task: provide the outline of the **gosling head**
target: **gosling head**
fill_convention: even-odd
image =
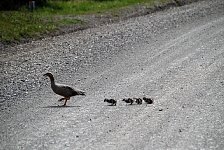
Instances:
[[[143,100],[147,100],[147,98],[145,97],[143,97]]]

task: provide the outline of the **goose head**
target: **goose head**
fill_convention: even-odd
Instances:
[[[51,74],[53,73],[47,73],[42,76],[46,76],[50,78],[50,79],[54,79],[53,75]]]

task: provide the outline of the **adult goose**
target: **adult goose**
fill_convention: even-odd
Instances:
[[[67,85],[55,83],[54,77],[53,77],[52,73],[47,73],[43,75],[46,76],[50,78],[51,83],[51,87],[54,92],[55,93],[61,96],[62,96],[64,97],[58,100],[60,101],[65,100],[64,105],[62,106],[66,106],[66,104],[68,99],[69,101],[70,97],[80,95],[85,95],[85,92],[84,92],[80,90],[75,89]]]

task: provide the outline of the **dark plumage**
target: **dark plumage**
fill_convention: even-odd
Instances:
[[[112,105],[116,106],[117,101],[113,99],[104,99],[104,102],[107,102],[111,104]]]
[[[133,99],[129,98],[121,100],[127,103],[131,103],[129,104],[132,105],[134,101]]]
[[[144,103],[151,104],[153,103],[153,99],[144,97],[143,96],[143,100],[146,102]]]
[[[140,98],[134,98],[136,103],[140,105],[141,103],[142,105],[142,99]]]
[[[84,92],[80,90],[78,90],[68,86],[69,85],[65,85],[56,83],[55,82],[53,75],[51,73],[48,73],[44,74],[44,76],[48,76],[50,79],[51,83],[51,87],[54,92],[59,95],[63,96],[64,97],[59,100],[60,101],[65,100],[65,102],[63,106],[66,106],[67,100],[71,99],[70,98],[70,97],[78,95],[85,95],[85,92]]]

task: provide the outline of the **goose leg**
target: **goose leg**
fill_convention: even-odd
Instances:
[[[67,100],[71,99],[69,98],[71,97],[67,97],[66,99],[65,97],[65,102],[63,106],[66,106]]]

